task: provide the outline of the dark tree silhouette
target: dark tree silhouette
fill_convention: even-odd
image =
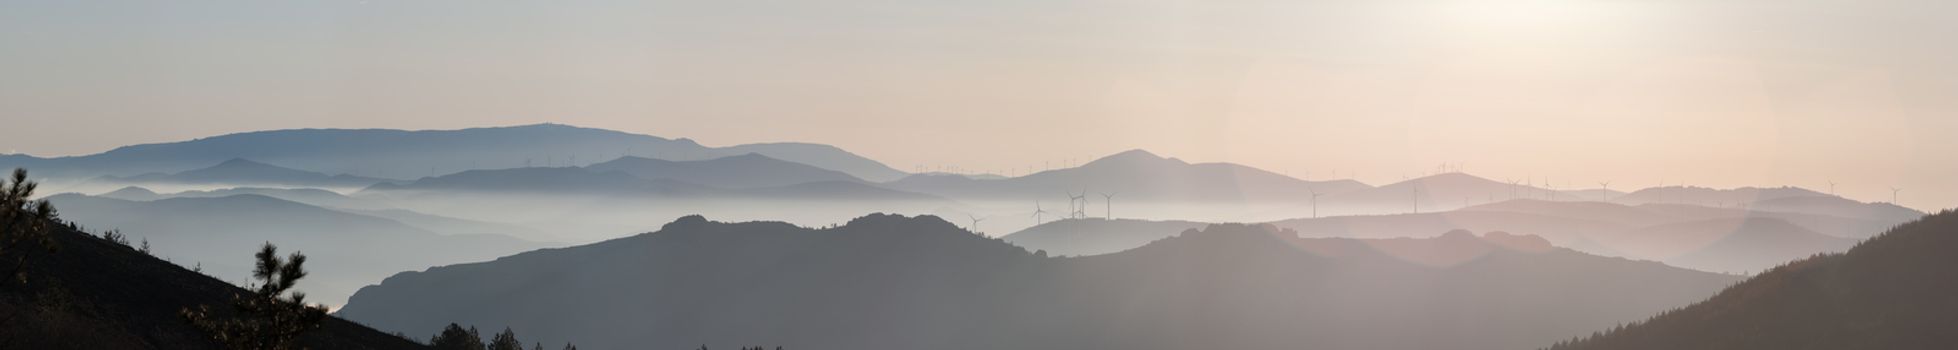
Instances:
[[[449,350],[482,350],[487,349],[475,327],[465,329],[455,323],[451,323],[442,331],[431,338],[430,345],[436,349]]]
[[[37,246],[49,252],[53,252],[57,248],[49,234],[59,225],[57,211],[50,202],[30,200],[39,183],[27,180],[27,170],[16,168],[12,174],[11,179],[0,179],[0,253],[8,253],[27,246]],[[14,280],[25,283],[27,278],[25,271],[29,254],[18,254],[14,259],[10,274]]]
[[[516,336],[512,330],[506,327],[505,330],[495,335],[488,346],[488,350],[524,350]]]
[[[303,267],[307,257],[301,253],[295,252],[285,259],[278,258],[276,246],[267,242],[256,255],[257,263],[253,277],[261,283],[250,295],[235,295],[233,302],[234,313],[228,318],[213,312],[208,305],[181,311],[182,316],[192,324],[208,333],[214,340],[233,349],[291,349],[298,348],[294,341],[300,333],[318,328],[326,315],[326,307],[306,304],[304,292],[290,291],[307,273]]]

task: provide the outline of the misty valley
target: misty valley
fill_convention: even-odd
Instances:
[[[1191,163],[1138,149],[1026,175],[904,173],[835,147],[807,143],[714,147],[613,131],[549,124],[439,131],[309,129],[264,131],[130,147],[78,157],[5,156],[0,165],[32,171],[9,181],[7,255],[22,273],[0,300],[6,311],[35,321],[8,325],[11,346],[117,348],[258,347],[267,339],[319,348],[395,348],[556,344],[594,349],[776,346],[813,349],[1190,348],[1463,349],[1779,348],[1812,342],[1864,348],[1908,348],[1945,343],[1952,298],[1925,288],[1953,282],[1953,213],[1928,214],[1884,201],[1863,201],[1798,187],[1714,188],[1676,184],[1622,190],[1561,188],[1523,179],[1488,179],[1450,167],[1385,185],[1345,179],[1303,179],[1232,163]]]
[[[1079,350],[1958,350],[1958,76],[1958,0],[1130,0],[956,1],[0,0],[0,350]]]

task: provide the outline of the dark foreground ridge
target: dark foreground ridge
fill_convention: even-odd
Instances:
[[[1705,301],[1655,317],[1651,320],[1550,347],[1554,350],[1671,349],[1951,349],[1958,340],[1958,288],[1958,212],[1947,210],[1900,226],[1864,242],[1845,253],[1819,256],[1794,262],[1769,271],[1730,288]]]
[[[690,215],[655,232],[582,246],[528,252],[488,262],[447,266],[400,274],[357,292],[341,315],[382,329],[428,335],[452,322],[518,330],[547,344],[569,341],[591,348],[692,348],[700,344],[778,344],[793,349],[1235,349],[1270,348],[1515,349],[1539,346],[1704,298],[1739,278],[1670,267],[1657,263],[1600,257],[1552,247],[1536,236],[1455,232],[1430,239],[1301,239],[1296,232],[1265,225],[1214,225],[1120,253],[1074,258],[1053,257],[965,231],[937,217],[876,214],[833,228],[806,228],[778,222],[721,223]]]
[[[244,289],[162,260],[129,247],[62,226],[50,234],[59,250],[15,249],[0,254],[10,271],[21,254],[29,254],[25,267],[26,283],[10,280],[0,284],[0,330],[0,349],[220,349],[206,333],[188,323],[178,312],[206,304],[217,310],[230,310],[232,296],[250,293]],[[328,317],[318,329],[301,334],[299,344],[312,349],[422,349],[420,344],[337,318]],[[248,260],[251,252],[241,251],[237,259]]]

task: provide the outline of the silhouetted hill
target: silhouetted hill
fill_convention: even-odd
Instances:
[[[1691,206],[1649,204],[1635,207],[1603,202],[1515,200],[1438,213],[1350,216],[1281,220],[1272,223],[1317,237],[1389,238],[1394,237],[1425,237],[1435,233],[1461,229],[1484,232],[1502,231],[1543,237],[1556,245],[1592,254],[1658,261],[1713,272],[1757,272],[1789,260],[1846,249],[1854,240],[1898,223],[1801,213],[1765,212]],[[1090,255],[1111,253],[1138,247],[1147,242],[1171,236],[1198,223],[1092,219],[1058,221],[1005,236],[1007,240],[1032,249],[1043,249],[1058,255]]]
[[[273,188],[251,187],[230,188],[209,190],[195,190],[155,195],[150,200],[169,198],[202,198],[225,197],[239,195],[258,195],[323,207],[338,209],[371,210],[392,209],[386,202],[350,197],[333,191],[309,188]],[[141,196],[121,196],[111,192],[99,196],[119,199],[138,200]]]
[[[977,179],[960,175],[916,175],[885,184],[894,189],[937,195],[955,199],[1017,199],[1056,197],[1068,192],[1112,193],[1124,200],[1153,201],[1290,201],[1307,199],[1315,189],[1321,193],[1338,193],[1367,188],[1365,184],[1349,180],[1323,181],[1306,181],[1246,166],[1228,163],[1208,163],[1192,164],[1173,158],[1166,158],[1141,150],[1131,150],[1102,158],[1074,168],[1045,171],[1020,177],[999,179]]]
[[[1472,205],[1512,199],[1543,199],[1569,201],[1586,199],[1569,193],[1532,187],[1527,184],[1510,184],[1457,172],[1450,172],[1417,178],[1362,190],[1329,195],[1319,200],[1324,212],[1333,213],[1393,213],[1436,212],[1457,209]],[[1592,196],[1590,200],[1602,199]]]
[[[623,171],[562,167],[558,168],[522,168],[468,171],[444,176],[426,178],[403,184],[382,184],[363,190],[358,194],[384,196],[396,198],[413,197],[452,199],[459,194],[507,194],[541,196],[579,196],[651,199],[668,198],[723,199],[838,200],[940,200],[933,196],[887,189],[856,180],[797,182],[787,185],[751,187],[731,189],[701,185],[667,177],[643,178]],[[750,160],[726,160],[727,165]],[[716,182],[744,181],[736,178]],[[771,181],[756,181],[757,185]]]
[[[720,148],[703,146],[689,139],[671,139],[599,129],[550,124],[521,126],[417,131],[378,129],[295,129],[239,133],[178,142],[127,146],[94,155],[42,159],[24,156],[0,157],[0,168],[30,166],[45,176],[131,175],[156,172],[169,173],[193,169],[235,158],[245,158],[319,173],[346,174],[392,179],[409,179],[475,169],[493,169],[535,166],[577,166],[625,156],[638,156],[674,160],[701,160],[752,153],[837,171],[873,181],[888,181],[903,177],[904,173],[832,146],[801,143],[779,143],[744,145]]]
[[[1708,271],[1735,273],[1757,273],[1767,268],[1814,254],[1843,251],[1855,244],[1857,240],[1824,235],[1778,219],[1758,218],[1718,219],[1662,224],[1613,235],[1604,235],[1593,238],[1626,255],[1663,261],[1672,265]]]
[[[117,190],[96,195],[101,197],[137,201],[147,201],[165,198],[165,196],[145,188],[137,186],[128,186]]]
[[[25,283],[10,280],[0,287],[0,315],[5,315],[0,324],[0,348],[21,349],[221,349],[200,330],[193,327],[177,313],[184,308],[210,304],[216,310],[228,310],[233,296],[251,292],[145,254],[134,249],[63,228],[53,235],[60,249],[52,254],[36,250],[25,270],[30,279]],[[419,344],[330,316],[319,329],[300,335],[301,344],[314,349],[424,349]],[[251,249],[226,253],[225,259],[249,263]],[[298,290],[309,291],[317,285],[310,277],[298,283]],[[0,255],[10,263],[26,250],[20,248]],[[314,264],[331,262],[316,258]]]
[[[1825,255],[1797,261],[1762,274],[1727,289],[1705,301],[1593,337],[1551,347],[1558,350],[1659,349],[1721,349],[1725,350],[1780,349],[1947,349],[1958,342],[1958,295],[1958,253],[1958,212],[1944,211],[1900,226],[1861,243],[1846,253]]]
[[[1642,189],[1614,199],[1614,202],[1630,204],[1662,203],[1671,204],[1690,204],[1717,207],[1732,207],[1746,203],[1787,198],[1806,197],[1832,197],[1828,194],[1796,187],[1779,187],[1771,188],[1745,187],[1729,189],[1720,189],[1692,186],[1665,186]]]
[[[887,200],[900,201],[944,201],[943,198],[922,194],[889,189],[856,181],[819,181],[780,186],[740,189],[733,192],[743,196],[759,199],[808,200],[846,200],[879,201]]]
[[[127,177],[107,176],[96,179],[100,182],[134,184],[170,184],[251,186],[331,187],[366,187],[386,180],[348,175],[330,175],[281,167],[239,158],[234,158],[210,167],[169,174],[154,173]]]
[[[582,246],[529,252],[482,263],[454,265],[400,274],[360,291],[340,315],[408,334],[429,333],[451,321],[513,327],[547,343],[570,339],[595,348],[685,348],[700,344],[761,343],[820,349],[977,349],[1408,348],[1507,349],[1527,347],[1647,315],[1706,295],[1737,278],[1552,248],[1535,237],[1454,233],[1434,239],[1367,240],[1302,238],[1269,226],[1217,225],[1121,253],[1075,258],[1046,257],[965,231],[935,217],[872,215],[826,230],[769,222],[715,223],[696,216],[679,219],[656,232]]]
[[[474,170],[441,176],[424,178],[403,184],[375,186],[362,190],[361,194],[446,191],[465,191],[487,193],[516,193],[572,195],[688,196],[709,194],[716,190],[708,187],[666,179],[644,179],[619,171],[595,171],[573,167],[533,167],[489,170]]]
[[[1819,233],[1837,237],[1860,239],[1869,237],[1908,220],[1885,220],[1847,217],[1828,214],[1824,212],[1810,213],[1767,211],[1732,208],[1718,208],[1687,204],[1669,204],[1647,203],[1635,207],[1648,211],[1683,218],[1702,220],[1729,218],[1770,218],[1785,221]]]
[[[202,264],[205,270],[229,281],[245,281],[251,269],[250,253],[264,242],[274,242],[286,250],[303,251],[316,260],[309,265],[317,274],[307,280],[311,300],[337,307],[358,288],[397,272],[466,261],[478,261],[540,247],[541,244],[499,235],[440,235],[392,220],[325,209],[309,205],[257,195],[240,195],[210,198],[174,198],[143,202],[65,194],[46,198],[60,207],[63,217],[93,230],[119,229],[135,243],[146,239],[157,256],[188,266]]]
[[[1830,215],[1890,222],[1902,222],[1921,217],[1926,213],[1888,203],[1864,203],[1840,197],[1791,197],[1757,201],[1747,207],[1752,210]]]
[[[842,172],[856,178],[871,181],[893,181],[909,175],[877,161],[851,153],[835,146],[809,143],[782,142],[778,143],[760,143],[736,145],[717,149],[723,155],[759,154],[772,158]],[[666,159],[684,159],[682,158],[662,158]]]
[[[1206,223],[1172,220],[1157,221],[1153,220],[1088,218],[1055,220],[1000,237],[1007,242],[1030,249],[1044,250],[1054,255],[1079,256],[1105,254],[1142,246],[1152,241],[1169,237],[1189,229],[1206,227]]]
[[[672,161],[635,157],[626,157],[585,167],[596,172],[618,171],[645,179],[664,179],[723,188],[746,188],[786,186],[814,182],[862,182],[862,180],[844,173],[792,162],[784,161],[753,153],[742,155],[695,161]]]

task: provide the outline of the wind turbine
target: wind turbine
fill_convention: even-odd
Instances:
[[[1064,192],[1070,200],[1069,203],[1070,206],[1067,212],[1065,213],[1066,217],[1071,217],[1076,210],[1076,206],[1080,198],[1076,196],[1073,192],[1069,191],[1064,191]]]
[[[1070,217],[1075,218],[1081,218],[1085,216],[1085,208],[1088,203],[1085,194],[1087,193],[1084,189],[1081,193],[1077,194],[1069,192],[1069,196],[1071,200],[1071,204],[1074,202],[1079,202],[1079,205],[1071,205]]]
[[[1601,196],[1603,197],[1603,201],[1609,203],[1609,193],[1610,195],[1609,189],[1610,181],[1605,181],[1600,183],[1601,187]]]
[[[1829,188],[1829,194],[1832,196],[1837,196],[1836,193],[1836,187],[1837,183],[1836,182],[1832,180],[1828,180]]]
[[[1895,187],[1891,187],[1893,195],[1893,198],[1891,204],[1898,204],[1898,194],[1901,190],[1901,188]]]
[[[986,219],[986,218],[979,217],[968,214],[969,218],[971,219],[972,223],[968,230],[976,234],[980,234],[980,231],[978,229],[978,224]]]
[[[1105,199],[1105,215],[1108,220],[1112,220],[1112,197],[1117,193],[1103,193],[1101,194]]]
[[[1076,218],[1080,218],[1084,219],[1087,218],[1086,209],[1089,204],[1090,204],[1089,197],[1086,197],[1087,191],[1083,190],[1080,194],[1079,199],[1081,203],[1074,215]]]
[[[1044,214],[1049,213],[1041,208],[1040,202],[1036,200],[1036,209],[1032,215],[1036,222],[1036,226],[1042,223]]]
[[[1414,214],[1419,214],[1419,205],[1420,183],[1412,183],[1412,194],[1411,198],[1412,212]]]
[[[1324,194],[1316,191],[1316,189],[1307,189],[1310,191],[1312,208],[1312,217],[1316,219],[1319,217],[1317,213],[1317,199]]]

